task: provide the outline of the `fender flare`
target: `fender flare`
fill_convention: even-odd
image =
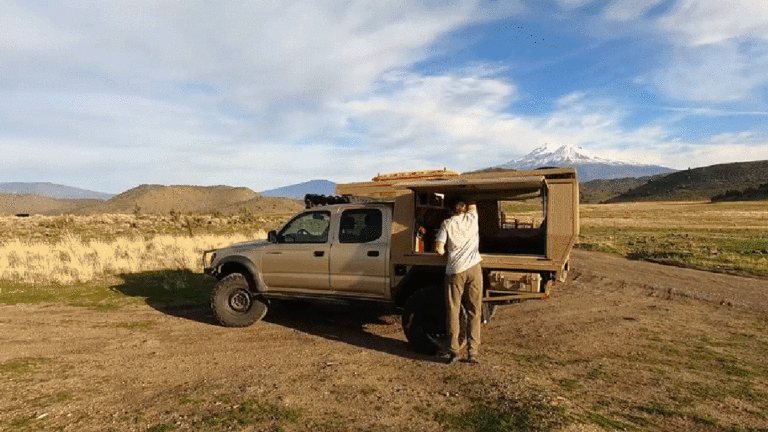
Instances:
[[[264,292],[266,286],[263,281],[261,274],[256,265],[248,258],[241,256],[230,256],[222,259],[217,265],[218,271],[218,279],[234,272],[228,272],[222,271],[229,265],[233,265],[237,267],[243,267],[247,272],[246,276],[248,276],[253,284],[253,288],[258,292]]]

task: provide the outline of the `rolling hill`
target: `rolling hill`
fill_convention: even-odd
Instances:
[[[326,180],[314,180],[310,181],[269,190],[260,192],[262,196],[269,197],[282,197],[303,200],[306,194],[334,195],[336,190],[336,183]]]
[[[639,201],[668,201],[709,200],[713,197],[731,191],[743,191],[749,188],[759,189],[763,185],[768,183],[768,160],[762,161],[732,163],[715,165],[676,172],[657,178],[608,200],[609,203]]]
[[[83,208],[80,212],[89,213],[144,213],[161,214],[168,213],[172,210],[184,213],[207,213],[220,212],[224,214],[232,213],[244,208],[254,211],[283,212],[291,212],[302,206],[295,201],[282,198],[266,198],[246,187],[216,186],[196,186],[176,185],[172,186],[154,185],[142,185],[122,193],[103,203],[96,206]]]
[[[633,189],[642,186],[650,181],[654,181],[666,175],[667,174],[658,174],[654,176],[632,177],[613,179],[597,179],[580,183],[580,203],[597,203],[609,200]]]
[[[62,199],[92,199],[107,200],[113,197],[114,194],[93,191],[47,182],[7,182],[5,183],[0,183],[0,194],[12,194],[35,195],[43,197]]]
[[[0,215],[33,214],[55,215],[65,213],[72,213],[83,207],[96,206],[104,202],[96,199],[59,199],[37,195],[25,194],[0,194]]]
[[[167,214],[173,210],[184,213],[220,213],[225,215],[240,212],[244,209],[252,213],[292,213],[305,207],[302,202],[286,198],[264,197],[247,188],[224,186],[184,186],[142,185],[117,195],[106,201],[94,199],[61,199],[29,194],[0,194],[0,215],[31,214],[51,215],[108,213],[127,214],[133,213],[152,214]]]

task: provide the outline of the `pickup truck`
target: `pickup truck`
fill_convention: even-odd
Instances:
[[[459,174],[449,170],[386,174],[368,182],[340,184],[334,197],[306,196],[307,209],[297,214],[280,229],[268,232],[268,239],[236,244],[217,250],[205,251],[203,255],[204,272],[218,279],[211,296],[211,306],[216,319],[224,326],[241,327],[251,325],[263,318],[273,300],[325,300],[359,302],[385,302],[402,312],[402,326],[410,345],[418,352],[434,353],[445,330],[445,299],[443,285],[446,259],[434,251],[434,238],[440,225],[449,215],[445,204],[456,198],[476,202],[479,216],[481,265],[484,278],[484,321],[488,320],[497,305],[547,298],[554,284],[566,278],[569,255],[579,231],[578,208],[578,183],[574,169],[542,169],[538,170],[495,173]]]

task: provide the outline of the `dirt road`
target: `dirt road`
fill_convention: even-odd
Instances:
[[[735,277],[632,261],[597,253],[574,251],[569,280],[555,289],[550,299],[503,307],[485,328],[481,364],[475,366],[461,363],[448,366],[407,349],[397,316],[383,311],[314,306],[300,312],[279,308],[263,322],[243,330],[216,326],[206,306],[165,311],[144,305],[104,311],[57,305],[0,306],[0,430],[128,431],[249,430],[325,431],[514,430],[512,426],[536,430],[591,431],[622,429],[683,431],[765,430],[768,413],[768,281]]]

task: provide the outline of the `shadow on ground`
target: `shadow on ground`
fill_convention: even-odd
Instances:
[[[389,306],[373,303],[329,304],[310,302],[273,302],[273,306],[264,320],[268,322],[319,337],[406,358],[431,361],[440,361],[435,357],[413,352],[404,340],[398,339],[402,334],[400,318]],[[398,336],[390,338],[390,334]]]
[[[351,345],[412,359],[436,361],[436,357],[419,354],[411,350],[405,342],[399,338],[402,333],[399,316],[392,311],[390,307],[373,303],[329,303],[272,301],[264,321],[300,332]],[[112,290],[128,296],[143,298],[149,306],[165,314],[206,324],[219,325],[210,310],[210,296],[214,283],[213,279],[205,275],[187,270],[163,270],[121,274],[122,283],[112,286]],[[397,337],[388,337],[389,333]]]
[[[119,274],[123,282],[110,288],[127,296],[143,298],[149,306],[163,313],[174,316],[212,325],[218,325],[210,310],[210,302],[209,298],[214,281],[206,275],[186,270],[162,270],[136,273]]]

